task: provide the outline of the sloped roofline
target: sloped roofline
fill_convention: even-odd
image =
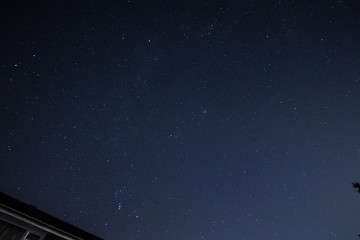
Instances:
[[[6,214],[17,218],[33,225],[58,236],[66,239],[99,240],[104,240],[98,237],[75,226],[51,215],[44,212],[31,205],[25,203],[4,193],[0,192],[0,210]]]

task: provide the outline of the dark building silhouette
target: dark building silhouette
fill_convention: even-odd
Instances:
[[[78,240],[104,240],[96,236],[57,218],[50,215],[32,206],[18,200],[6,194],[0,192],[0,240]]]

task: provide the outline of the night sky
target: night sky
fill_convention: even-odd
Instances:
[[[360,1],[271,1],[134,1],[103,1],[37,1],[11,2],[1,6],[0,109],[1,113],[0,190],[12,196],[107,240],[135,239],[152,240],[253,240],[356,239],[360,229],[360,196],[350,183],[360,180]]]

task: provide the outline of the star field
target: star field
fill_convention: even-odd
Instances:
[[[0,66],[1,90],[1,146],[0,190],[53,215],[107,240],[124,239],[174,240],[193,239],[223,240],[254,239],[317,239],[321,240],[355,238],[359,230],[359,195],[352,189],[351,182],[359,181],[360,154],[360,5],[357,1],[128,1],[42,1],[9,3],[0,10],[1,48]]]

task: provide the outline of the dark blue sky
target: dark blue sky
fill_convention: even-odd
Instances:
[[[360,5],[358,1],[128,1],[83,1],[17,2],[1,8],[1,48],[0,66],[1,88],[0,106],[1,122],[1,147],[0,190],[108,240],[126,239],[173,240],[214,240],[265,239],[269,240],[340,239],[355,239],[360,230],[360,195],[351,187],[351,182],[360,180]]]

